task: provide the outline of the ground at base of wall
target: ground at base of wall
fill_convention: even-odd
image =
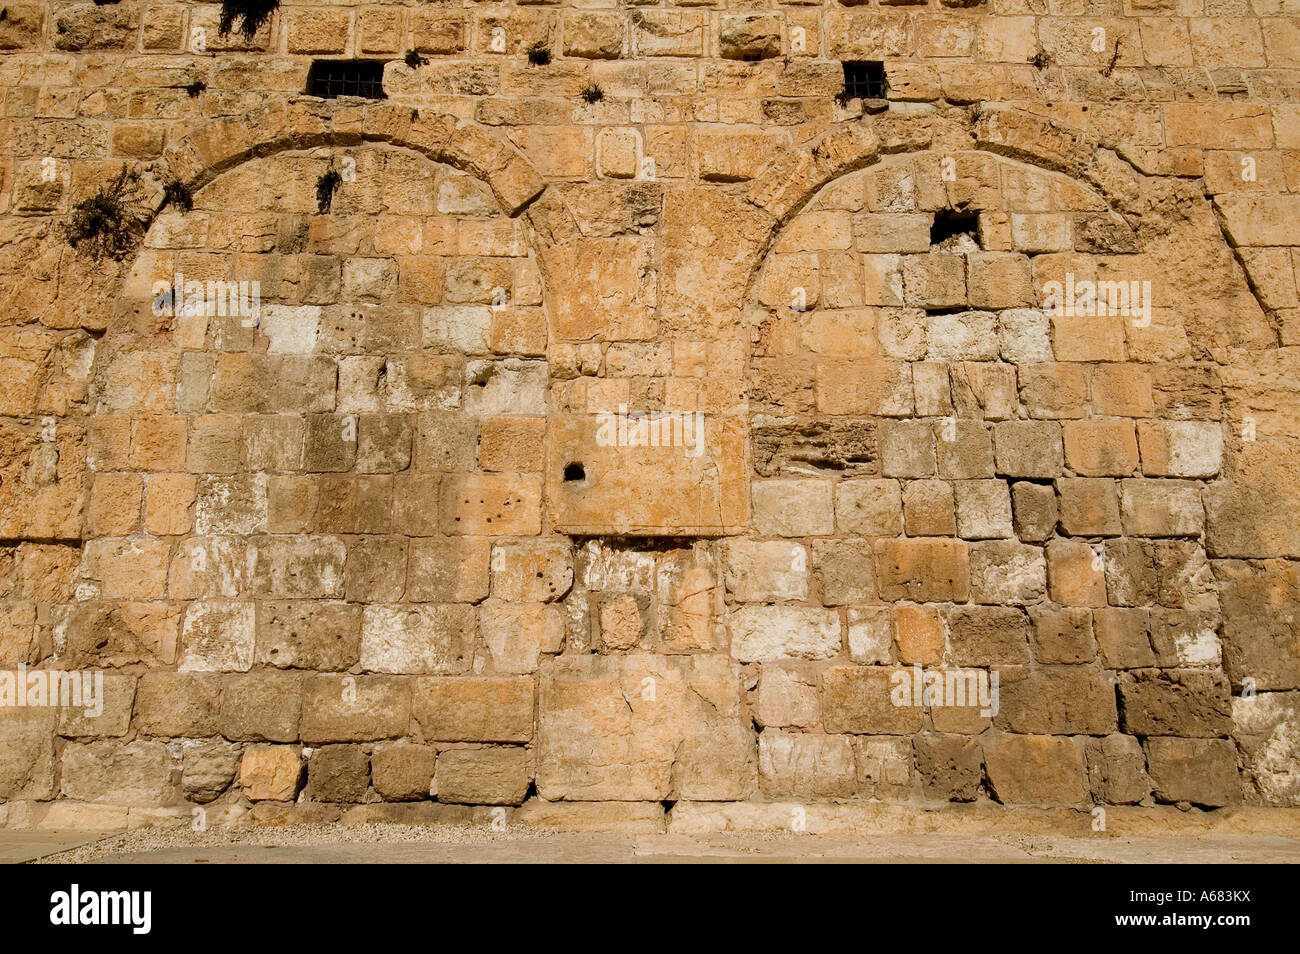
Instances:
[[[225,806],[158,808],[59,802],[12,812],[0,822],[0,838],[43,832],[133,833],[139,831],[192,832],[200,841],[209,834],[280,830],[320,830],[322,843],[367,841],[367,832],[390,832],[397,841],[409,840],[422,832],[469,838],[521,833],[594,833],[628,835],[668,835],[701,838],[720,834],[850,836],[1046,836],[1095,840],[1158,837],[1244,836],[1295,839],[1300,845],[1300,810],[1246,806],[1205,811],[1168,805],[1077,808],[946,804],[938,808],[887,803],[716,802],[547,802],[533,797],[517,808],[453,805],[426,802],[347,805],[320,802],[236,804]]]
[[[856,835],[847,833],[733,832],[694,835],[556,831],[519,827],[502,832],[446,825],[358,825],[340,829],[336,826],[296,824],[282,827],[263,826],[195,832],[183,827],[150,827],[92,839],[74,848],[52,842],[46,853],[29,844],[30,859],[40,863],[179,864],[212,863],[729,863],[741,862],[788,863],[1300,863],[1300,839],[1257,834],[1205,834],[1194,837],[1171,833],[1138,837],[1072,836],[1005,832],[996,834],[953,833]],[[0,848],[17,833],[0,831]]]

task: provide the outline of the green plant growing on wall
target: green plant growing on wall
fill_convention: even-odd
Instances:
[[[143,235],[150,216],[142,207],[139,194],[139,175],[124,166],[116,178],[110,185],[76,204],[65,227],[65,236],[70,245],[78,249],[87,249],[96,260],[106,257],[120,261],[128,254]]]
[[[409,68],[414,69],[427,64],[428,60],[415,49],[409,49],[404,56],[404,62]]]
[[[551,63],[551,52],[544,42],[539,41],[534,43],[528,48],[527,53],[529,63],[535,66],[543,66]]]
[[[219,23],[219,32],[223,37],[234,31],[236,19],[240,21],[238,29],[247,40],[251,40],[262,26],[266,24],[279,5],[279,0],[222,0]]]
[[[594,83],[589,83],[581,92],[581,96],[584,101],[590,104],[604,100],[604,90],[598,85]]]
[[[316,197],[320,214],[326,214],[330,211],[334,194],[342,180],[340,175],[335,169],[330,168],[318,178],[316,186]]]

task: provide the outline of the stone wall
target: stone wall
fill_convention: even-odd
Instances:
[[[0,58],[0,668],[104,674],[103,709],[0,704],[0,795],[8,824],[108,825],[183,818],[387,817],[555,819],[577,804],[610,823],[704,802],[1199,806],[1300,805],[1300,417],[1300,316],[1294,247],[1300,244],[1300,21],[1285,3],[1202,0],[862,3],[285,4],[254,36],[220,35],[215,3],[4,3]],[[77,204],[107,189],[125,166],[142,224],[120,256],[98,256],[67,238]],[[304,96],[313,59],[384,59],[384,101]],[[179,273],[187,283],[258,283],[255,317],[158,298]],[[889,90],[881,100],[846,97],[842,61],[883,62]]]

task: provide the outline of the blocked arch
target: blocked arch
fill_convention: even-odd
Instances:
[[[371,142],[403,147],[486,182],[507,216],[517,216],[545,189],[545,183],[525,156],[512,146],[476,124],[448,114],[390,103],[374,103],[359,107],[331,107],[308,97],[258,107],[238,117],[215,118],[202,124],[168,147],[164,155],[166,174],[194,192],[248,159],[265,157],[281,151],[306,149],[318,146],[353,146]]]
[[[747,201],[776,218],[778,229],[806,206],[827,184],[845,175],[871,165],[892,154],[932,150],[932,130],[921,121],[896,133],[897,138],[884,142],[870,119],[835,126],[818,138],[785,151],[770,161],[752,182],[745,194]],[[1080,129],[1016,109],[986,109],[971,123],[971,149],[988,152],[1075,178],[1098,191],[1115,212],[1131,214],[1130,206],[1139,193],[1142,174],[1124,160],[1107,163],[1098,158],[1105,145]]]

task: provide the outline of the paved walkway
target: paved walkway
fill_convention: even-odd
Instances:
[[[1092,838],[1013,834],[841,835],[778,834],[648,835],[542,832],[518,829],[507,834],[465,828],[371,825],[342,829],[335,826],[299,826],[197,833],[184,829],[141,829],[118,835],[0,832],[0,859],[11,862],[40,859],[46,862],[135,864],[140,863],[515,863],[519,862],[618,863],[820,863],[941,863],[964,862],[1023,863],[1300,863],[1300,840],[1258,835],[1213,835],[1130,838],[1100,837]]]

